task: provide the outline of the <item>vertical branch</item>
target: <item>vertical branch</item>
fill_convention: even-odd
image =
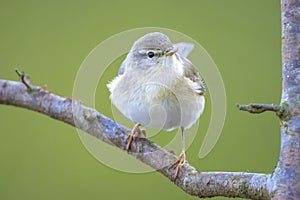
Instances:
[[[277,199],[300,199],[300,122],[300,0],[281,0],[282,34],[282,95],[281,104],[287,106],[289,113],[289,117],[284,120],[285,127],[281,127],[281,141],[280,158],[273,175],[272,194],[272,198]]]

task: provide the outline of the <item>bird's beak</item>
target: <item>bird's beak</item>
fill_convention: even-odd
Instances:
[[[177,49],[170,49],[172,50],[167,50],[164,55],[167,56],[171,56],[177,52]]]

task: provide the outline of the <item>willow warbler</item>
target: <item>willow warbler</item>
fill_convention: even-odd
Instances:
[[[193,50],[193,44],[181,43],[173,44],[165,34],[156,32],[145,35],[137,40],[133,45],[126,58],[121,65],[118,74],[108,86],[111,93],[110,97],[113,103],[120,111],[124,115],[136,124],[128,137],[127,150],[129,150],[132,142],[138,134],[146,134],[140,127],[141,125],[164,129],[168,131],[180,127],[182,135],[182,151],[177,161],[170,165],[170,167],[176,167],[175,180],[178,176],[181,168],[185,163],[186,159],[185,152],[184,134],[185,130],[191,127],[201,115],[204,109],[205,100],[204,96],[205,92],[205,85],[201,77],[192,64],[186,57]]]

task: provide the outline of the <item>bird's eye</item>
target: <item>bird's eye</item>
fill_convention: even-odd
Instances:
[[[147,55],[149,58],[153,58],[155,55],[156,54],[152,51],[148,51],[147,54]]]

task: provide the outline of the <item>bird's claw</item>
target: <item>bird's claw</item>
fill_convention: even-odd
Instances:
[[[139,136],[137,135],[141,135],[145,137],[146,137],[146,131],[140,127],[142,125],[140,124],[135,124],[135,125],[131,131],[132,132],[128,135],[127,140],[126,150],[129,151],[131,147],[132,141],[136,139]]]
[[[183,150],[179,156],[179,159],[177,160],[173,163],[171,164],[173,165],[170,165],[169,169],[176,167],[176,169],[174,181],[175,182],[178,177],[180,171],[183,165],[185,164],[186,160],[186,156],[184,151]]]

